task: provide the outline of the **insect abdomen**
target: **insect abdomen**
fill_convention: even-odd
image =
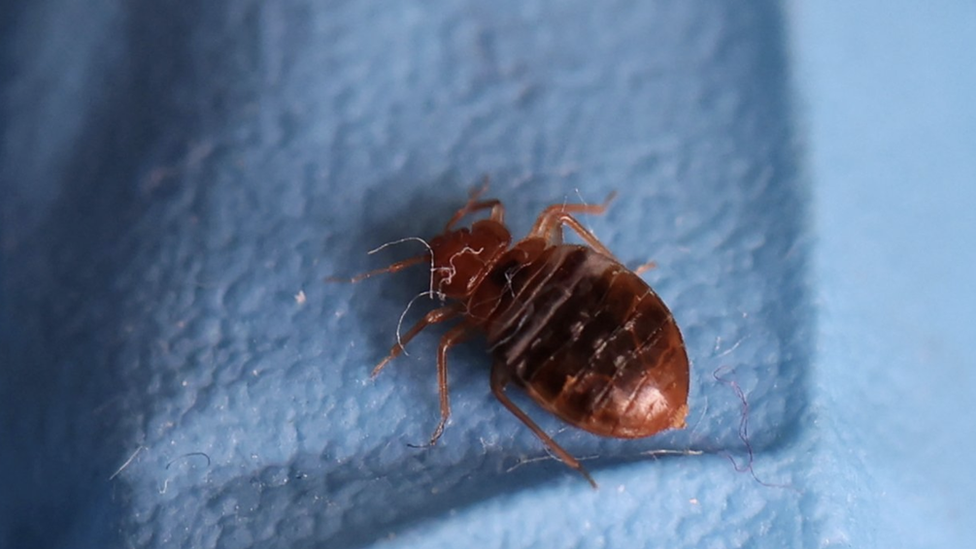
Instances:
[[[638,277],[617,262],[584,246],[560,245],[549,247],[528,263],[498,263],[506,271],[495,278],[506,281],[498,303],[485,326],[494,359],[505,367],[514,383],[524,388],[535,401],[567,422],[599,435],[629,438],[641,437],[684,425],[688,387],[688,362],[680,334],[671,314],[657,295]]]

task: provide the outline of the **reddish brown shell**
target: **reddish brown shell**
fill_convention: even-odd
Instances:
[[[548,435],[504,393],[509,382],[523,388],[533,400],[564,421],[598,435],[625,438],[647,437],[666,429],[684,427],[688,410],[689,364],[681,334],[670,311],[646,283],[612,257],[611,252],[573,217],[573,213],[603,213],[611,197],[602,205],[557,205],[546,208],[539,216],[528,236],[511,247],[511,236],[504,224],[504,208],[498,200],[479,201],[477,192],[448,222],[444,232],[430,241],[429,252],[356,277],[353,281],[427,262],[431,265],[431,293],[450,303],[431,311],[409,330],[374,369],[374,375],[403,351],[403,346],[427,326],[461,317],[461,321],[442,336],[437,359],[441,417],[430,444],[437,442],[449,418],[447,350],[476,331],[485,333],[494,359],[490,388],[499,401],[547,445],[560,459],[596,484],[579,462]],[[490,209],[490,217],[463,228],[453,228],[467,214]],[[588,246],[562,244],[564,226],[576,231]]]
[[[681,335],[669,309],[645,282],[618,262],[587,247],[571,245],[548,246],[529,262],[500,260],[490,277],[505,282],[495,307],[484,326],[496,367],[507,371],[512,382],[525,390],[531,398],[564,421],[598,435],[628,438],[646,437],[669,428],[682,428],[685,422],[689,384],[689,365]],[[485,299],[477,293],[471,302]]]

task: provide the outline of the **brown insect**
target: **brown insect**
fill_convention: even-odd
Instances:
[[[484,186],[447,222],[444,232],[429,242],[429,252],[353,278],[353,283],[380,273],[392,273],[423,262],[431,265],[431,295],[452,303],[431,311],[404,335],[372,372],[374,376],[403,351],[403,346],[429,325],[460,318],[459,322],[440,339],[437,364],[441,418],[430,440],[431,446],[439,439],[450,416],[447,373],[447,352],[452,346],[478,332],[485,334],[494,363],[491,373],[491,388],[495,397],[567,465],[581,473],[595,488],[597,484],[578,461],[559,445],[504,393],[509,382],[522,388],[540,406],[570,424],[603,437],[644,438],[664,430],[685,427],[690,368],[682,337],[670,311],[656,293],[635,273],[625,267],[573,214],[603,214],[613,194],[601,205],[551,205],[540,214],[528,235],[514,244],[504,221],[504,208],[499,200],[479,200]],[[489,209],[489,218],[476,221],[469,227],[454,228],[464,216]],[[575,231],[588,246],[563,244],[564,225]]]

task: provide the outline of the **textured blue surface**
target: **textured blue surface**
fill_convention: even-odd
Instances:
[[[974,78],[951,53],[976,51],[964,30],[975,15],[964,8],[923,16],[904,7],[865,34],[874,12],[862,11],[835,25],[839,4],[756,2],[735,8],[711,2],[352,2],[76,3],[54,0],[0,7],[0,215],[0,547],[458,547],[645,547],[961,546],[975,533],[964,495],[974,492],[965,462],[973,419],[953,411],[976,395],[970,354],[972,295],[957,296],[976,260],[964,237],[976,236],[964,205],[972,203],[974,112],[967,97]],[[416,449],[436,425],[435,331],[420,338],[374,382],[367,374],[393,343],[398,315],[427,282],[422,268],[353,285],[326,284],[328,275],[360,272],[417,253],[410,243],[367,257],[365,251],[402,237],[434,235],[485,173],[518,235],[547,204],[619,197],[607,215],[584,220],[625,263],[657,262],[646,277],[675,311],[694,363],[689,429],[643,441],[605,441],[565,428],[520,400],[597,477],[599,492],[546,454],[537,440],[489,395],[487,359],[476,341],[451,354],[452,421],[436,449]],[[746,392],[757,476],[788,487],[769,487],[734,469],[726,454],[746,460],[738,433],[742,410],[733,389],[712,375],[722,367]],[[654,457],[651,450],[689,448],[703,454]],[[428,301],[419,300],[407,319],[418,318]]]
[[[815,256],[820,347],[812,386],[817,397],[821,461],[836,477],[821,492],[825,507],[836,512],[835,531],[856,547],[968,547],[976,537],[976,518],[971,501],[976,485],[971,465],[976,421],[970,407],[976,398],[976,360],[972,351],[976,302],[972,275],[976,262],[976,185],[976,110],[972,93],[976,88],[976,5],[959,2],[916,3],[907,1],[851,3],[833,2],[800,2],[791,15],[799,54],[794,64],[807,113],[810,163],[818,243]]]

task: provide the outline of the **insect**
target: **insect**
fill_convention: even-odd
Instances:
[[[604,245],[575,218],[575,214],[604,214],[613,194],[601,205],[568,204],[545,207],[526,237],[514,243],[504,221],[504,207],[498,199],[480,200],[488,181],[448,220],[444,232],[429,241],[428,252],[352,278],[354,283],[377,274],[392,273],[423,262],[431,264],[431,293],[445,304],[429,312],[403,335],[371,373],[376,376],[387,364],[402,353],[406,344],[428,326],[458,319],[440,340],[437,363],[441,418],[429,441],[432,446],[439,439],[450,416],[447,353],[451,347],[479,332],[485,335],[494,362],[490,378],[491,391],[504,407],[529,428],[561,461],[584,476],[595,489],[596,483],[580,462],[545,433],[504,391],[509,384],[521,387],[534,402],[569,424],[598,435],[628,439],[647,437],[667,429],[684,428],[688,410],[689,362],[680,331],[668,307],[638,275],[622,265]],[[576,232],[587,245],[565,244],[562,239],[565,226]],[[466,227],[456,227],[467,215],[487,211],[488,215]]]

